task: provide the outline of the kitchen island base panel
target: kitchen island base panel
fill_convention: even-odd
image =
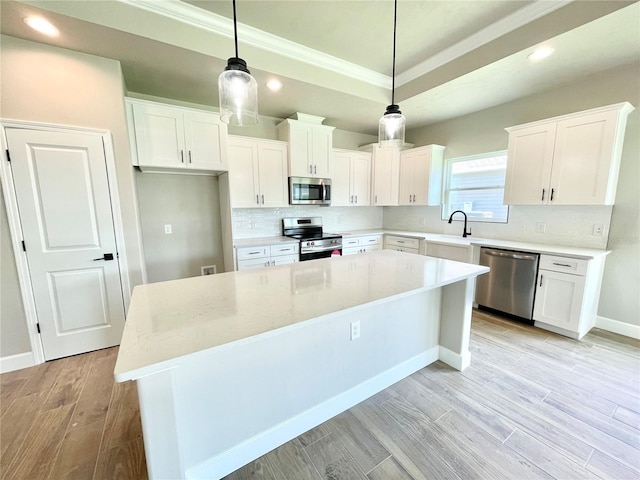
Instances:
[[[440,358],[441,352],[441,324],[459,333],[470,326],[470,319],[460,319],[457,315],[468,310],[458,304],[471,303],[471,296],[458,298],[458,302],[442,302],[459,294],[461,287],[457,283],[437,289],[417,292],[307,321],[238,343],[196,353],[184,358],[177,367],[138,379],[145,444],[150,478],[219,478],[360,402]],[[450,344],[450,354],[442,359],[457,369],[464,365],[468,352],[455,352]],[[361,321],[361,337],[350,341],[350,323]]]

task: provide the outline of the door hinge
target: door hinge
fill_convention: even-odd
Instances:
[[[23,251],[26,252],[26,247],[25,242],[23,239],[21,242]]]
[[[11,162],[10,153],[11,152],[7,149],[6,148],[6,153],[7,161]]]
[[[36,323],[37,331],[38,334],[42,333],[41,332],[39,323]]]

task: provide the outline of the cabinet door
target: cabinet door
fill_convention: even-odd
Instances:
[[[585,276],[573,275],[545,270],[540,270],[538,276],[538,284],[534,304],[533,316],[534,320],[578,333],[580,320],[582,302],[584,294],[585,282]]]
[[[164,167],[184,167],[186,159],[184,132],[183,114],[180,110],[141,104],[133,104],[133,115],[139,166]]]
[[[347,152],[334,151],[332,156],[331,169],[332,173],[331,184],[331,193],[332,197],[331,202],[332,206],[352,206],[353,193],[351,191],[351,155]]]
[[[255,142],[239,138],[229,138],[228,154],[232,168],[229,169],[229,178],[231,202],[232,207],[237,208],[248,208],[260,206],[259,190],[259,183],[257,163],[257,146]]]
[[[617,125],[618,111],[608,111],[565,120],[558,122],[550,186],[554,189],[554,197],[551,203],[555,205],[602,205],[606,203],[612,159],[612,155]],[[613,202],[612,198],[609,203]]]
[[[371,156],[367,153],[353,153],[351,160],[351,189],[353,196],[353,201],[356,206],[367,206],[371,205]],[[331,175],[335,178],[334,171]]]
[[[504,204],[511,205],[536,205],[547,204],[550,197],[550,182],[556,131],[556,122],[548,124],[540,125],[514,130],[509,133],[508,160],[506,174],[504,197]]]
[[[227,152],[226,145],[226,140],[227,132],[226,125],[220,120],[218,115],[194,112],[185,112],[184,117],[184,123],[186,156],[185,160],[188,168],[203,170],[225,171],[228,169],[226,156]]]
[[[264,142],[258,142],[257,150],[258,152],[258,171],[260,202],[262,206],[271,207],[284,207],[288,206],[288,187],[287,164],[287,148],[286,143]]]
[[[412,152],[401,152],[400,155],[399,191],[398,200],[399,205],[414,205],[414,195],[417,195],[416,186],[416,174],[415,174],[417,159],[417,155]]]
[[[289,171],[291,176],[308,177],[312,175],[312,168],[310,164],[310,160],[312,145],[312,135],[311,126],[295,122],[291,122],[288,127],[289,131],[288,139],[289,145]]]
[[[373,204],[377,206],[394,205],[398,205],[399,169],[399,149],[391,147],[383,148],[375,146],[374,151],[373,160],[374,164],[373,197]]]
[[[331,178],[330,165],[332,149],[332,128],[328,128],[323,126],[311,126],[311,133],[312,141],[310,162],[313,170],[311,174],[313,177],[326,178]]]

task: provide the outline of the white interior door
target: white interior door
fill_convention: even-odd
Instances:
[[[11,128],[7,128],[6,132],[18,206],[31,281],[45,358],[49,360],[112,346],[119,344],[123,330],[125,313],[105,159],[104,147],[100,136],[73,132],[56,132]]]

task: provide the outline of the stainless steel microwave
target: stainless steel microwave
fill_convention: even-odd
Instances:
[[[289,177],[289,203],[292,205],[330,205],[331,201],[331,179],[303,177]]]

